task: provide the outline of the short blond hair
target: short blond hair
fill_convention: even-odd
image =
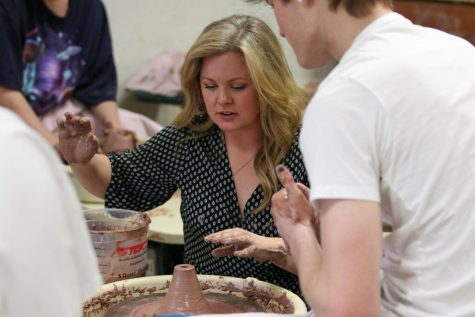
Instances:
[[[393,4],[392,0],[328,0],[329,6],[333,11],[337,11],[337,10],[341,5],[349,15],[359,18],[360,17],[364,17],[370,14],[372,9],[378,4],[380,4],[388,8],[393,8]],[[259,3],[268,2],[265,0],[245,0],[246,2],[253,3]]]

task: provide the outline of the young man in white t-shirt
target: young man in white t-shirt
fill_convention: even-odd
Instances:
[[[408,20],[392,11],[390,0],[267,0],[273,7],[281,33],[293,48],[301,65],[307,68],[319,67],[334,59],[339,63],[320,85],[305,114],[301,139],[301,145],[312,188],[307,199],[304,190],[296,185],[285,168],[279,166],[278,173],[285,188],[274,196],[272,209],[279,232],[285,239],[297,264],[300,281],[306,299],[319,317],[334,316],[475,316],[475,234],[475,48],[466,41],[439,31],[414,25]],[[392,225],[393,232],[381,241],[381,218]],[[319,213],[321,240],[317,240],[313,211]]]
[[[59,158],[47,141],[29,127],[13,112],[0,107],[0,177],[0,317],[25,317],[29,316],[42,317],[82,317],[82,302],[97,293],[102,282],[92,244],[77,197]]]

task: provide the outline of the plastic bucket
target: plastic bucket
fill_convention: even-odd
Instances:
[[[90,233],[98,261],[99,267],[104,283],[108,283],[126,279],[144,276],[148,266],[147,257],[148,235],[148,228],[150,220],[147,214],[129,210],[117,209],[103,208],[101,209],[92,209],[84,211],[87,225]]]

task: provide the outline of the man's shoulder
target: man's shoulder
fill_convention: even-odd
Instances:
[[[13,146],[13,148],[22,148],[20,141],[25,143],[22,144],[35,144],[36,149],[45,148],[49,148],[49,146],[41,136],[24,122],[17,114],[10,110],[0,106],[0,148],[4,150],[9,147]]]
[[[4,107],[0,106],[0,134],[4,135],[3,134],[14,129],[16,130],[20,129],[21,130],[27,130],[28,128],[26,124],[20,118],[20,117],[13,112]]]

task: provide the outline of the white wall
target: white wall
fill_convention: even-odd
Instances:
[[[191,45],[206,25],[215,20],[232,14],[239,13],[253,15],[260,18],[269,24],[272,29],[278,34],[278,28],[271,8],[263,4],[257,5],[247,3],[243,0],[103,0],[107,10],[112,35],[114,52],[119,78],[119,100],[123,93],[123,85],[137,70],[158,53],[165,50],[179,50],[185,52]],[[321,77],[326,71],[305,70],[299,66],[290,47],[284,39],[279,36],[290,65],[296,79],[299,83],[304,84]]]

